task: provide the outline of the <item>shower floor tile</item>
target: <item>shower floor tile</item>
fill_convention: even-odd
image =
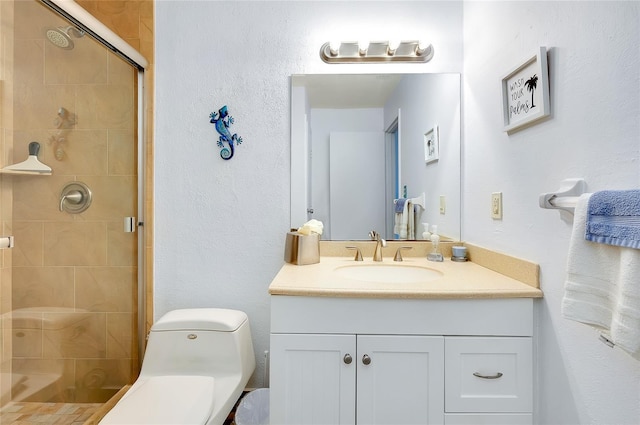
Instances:
[[[100,403],[47,403],[25,402],[11,402],[0,409],[0,424],[5,425],[40,425],[44,424],[51,425],[81,425],[104,404]]]

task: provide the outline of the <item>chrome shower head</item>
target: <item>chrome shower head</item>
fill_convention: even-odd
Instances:
[[[72,35],[77,38],[84,36],[84,31],[78,29],[72,26],[67,27],[47,28],[45,32],[46,37],[50,42],[56,46],[66,50],[71,50],[75,46],[71,37]]]

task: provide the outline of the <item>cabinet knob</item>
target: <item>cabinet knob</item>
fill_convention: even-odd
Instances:
[[[371,363],[371,359],[366,353],[364,356],[363,354],[362,363],[365,365],[369,365]]]
[[[478,372],[474,372],[473,375],[479,378],[488,379],[497,379],[503,376],[503,373],[499,372],[493,375],[485,375]]]
[[[344,357],[343,360],[346,365],[347,363],[347,365],[352,363],[352,359],[353,360],[351,355],[347,353]]]

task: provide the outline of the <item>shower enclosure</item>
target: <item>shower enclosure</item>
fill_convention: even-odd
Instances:
[[[103,403],[135,378],[139,369],[140,345],[144,300],[142,256],[142,165],[144,139],[142,113],[144,59],[120,50],[122,39],[103,39],[104,28],[91,28],[91,19],[72,17],[62,1],[14,0],[0,2],[1,41],[0,74],[0,146],[2,150],[0,168],[23,161],[29,153],[29,143],[36,141],[40,146],[38,160],[53,170],[50,175],[26,172],[0,173],[1,236],[14,235],[14,248],[0,250],[0,312],[2,317],[0,363],[0,406],[16,403]]]

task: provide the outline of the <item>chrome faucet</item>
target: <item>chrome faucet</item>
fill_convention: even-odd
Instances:
[[[373,256],[373,261],[380,262],[383,260],[382,253],[382,248],[387,246],[386,245],[386,241],[380,237],[379,233],[376,231],[370,231],[369,235],[371,239],[372,240],[376,241],[376,245]]]

